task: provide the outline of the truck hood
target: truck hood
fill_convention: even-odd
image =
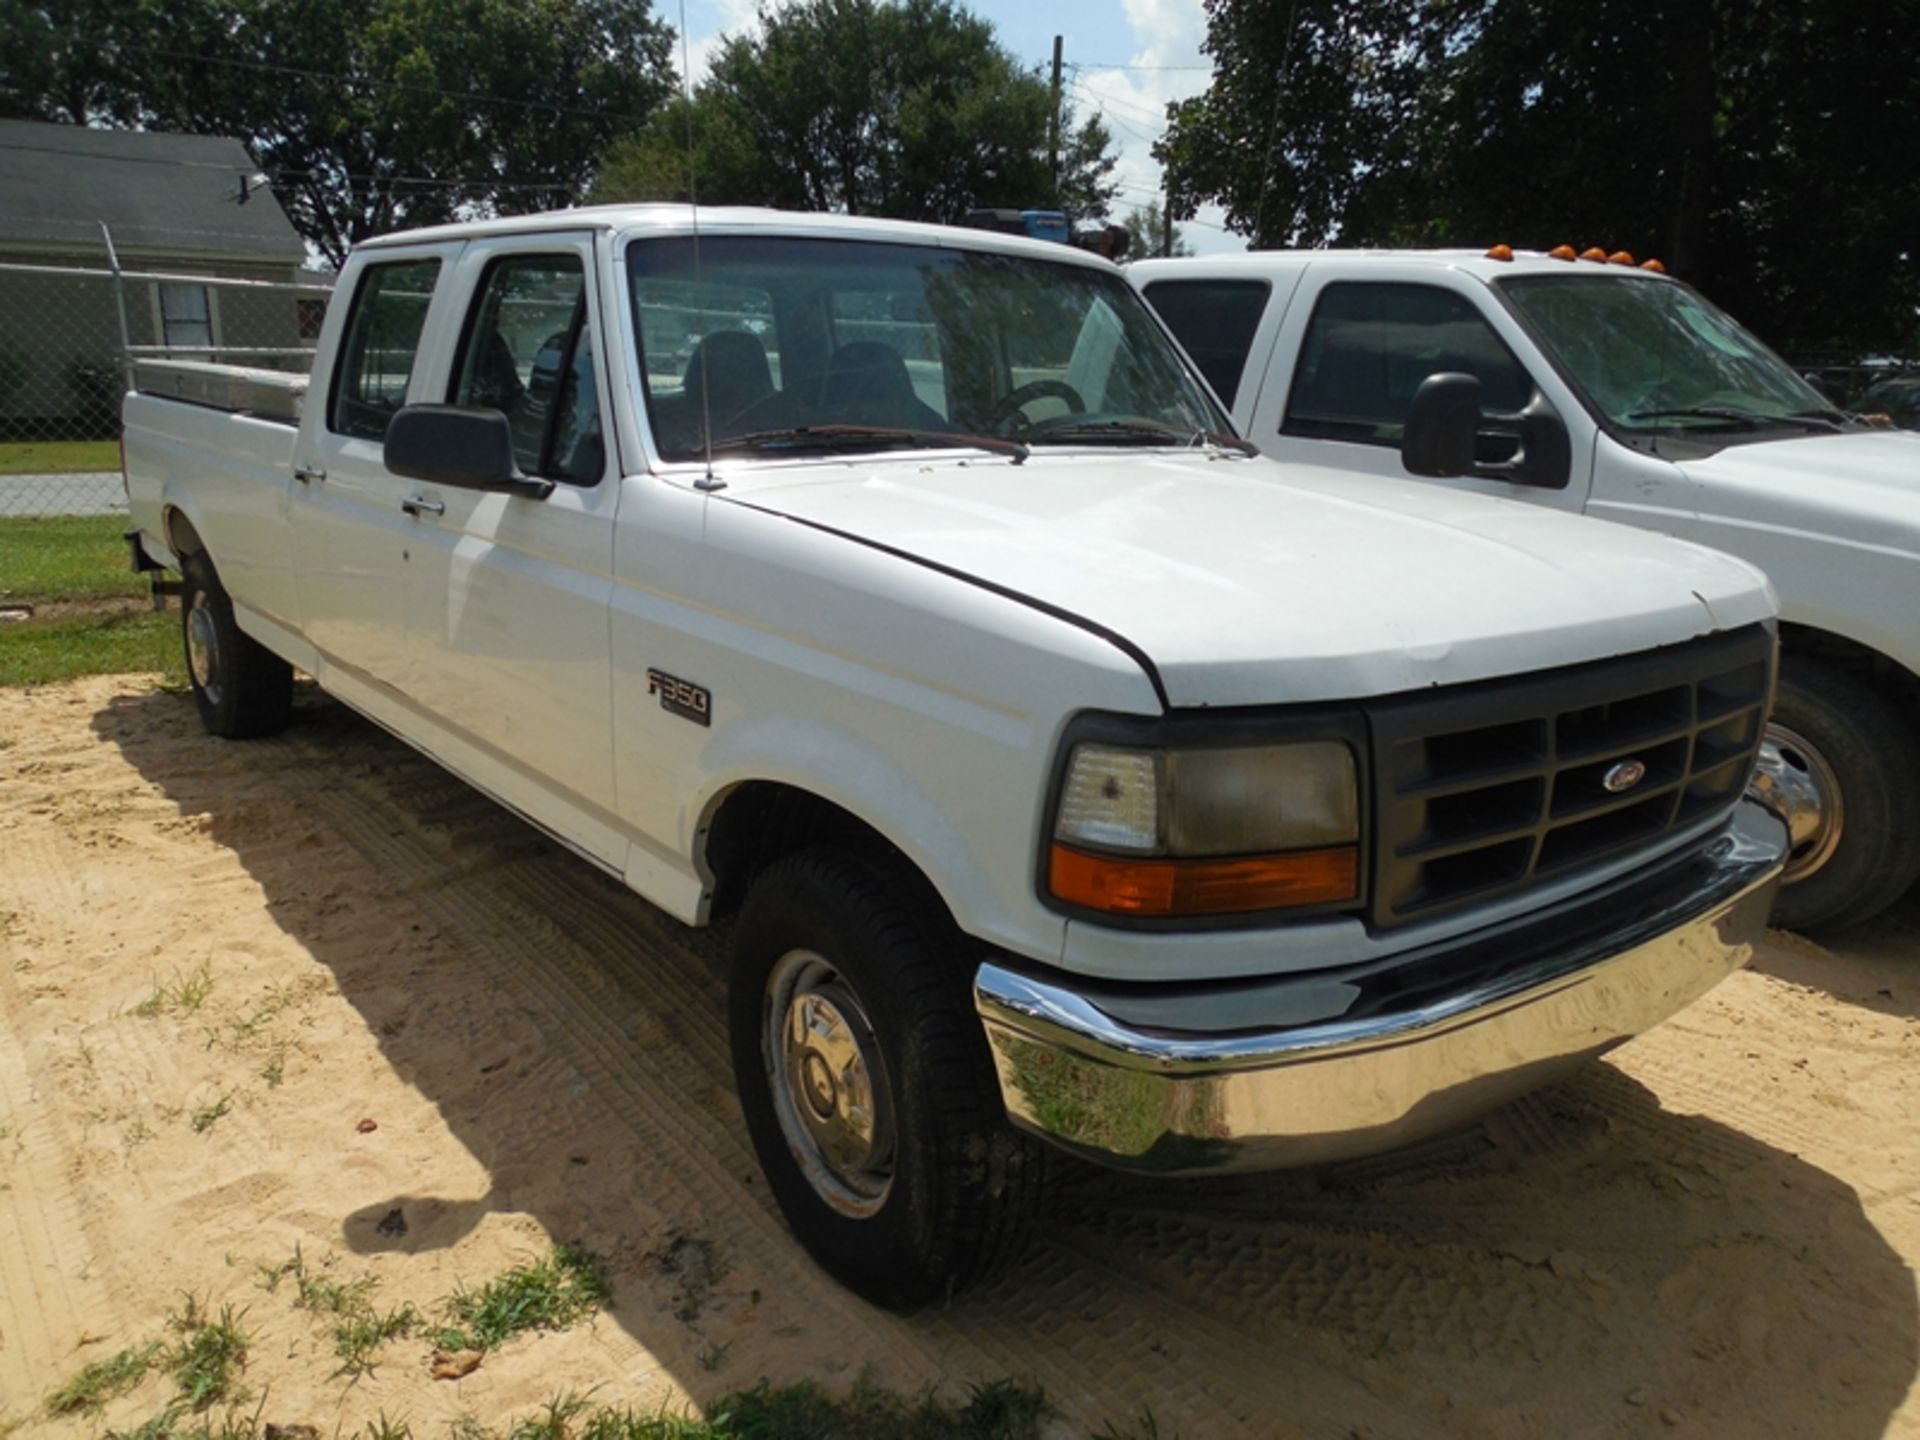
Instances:
[[[1172,706],[1225,706],[1358,698],[1577,663],[1688,639],[1771,616],[1774,599],[1757,569],[1698,546],[1528,504],[1487,499],[1424,482],[1391,480],[1261,459],[1107,452],[1033,456],[1026,463],[901,460],[758,471],[720,496],[892,549],[1056,608],[1119,635],[1150,657]]]
[[[1742,516],[1759,522],[1784,524],[1866,544],[1895,544],[1912,551],[1920,539],[1920,431],[1872,431],[1802,436],[1728,446],[1709,456],[1674,462],[1687,477],[1715,493],[1700,508],[1718,512],[1733,508]]]

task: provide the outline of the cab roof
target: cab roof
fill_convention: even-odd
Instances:
[[[1634,266],[1580,259],[1570,261],[1554,258],[1541,251],[1514,250],[1512,259],[1493,259],[1485,249],[1409,249],[1357,248],[1251,251],[1236,254],[1172,259],[1141,259],[1127,267],[1136,280],[1176,276],[1246,277],[1297,270],[1315,262],[1370,259],[1402,265],[1454,269],[1490,281],[1513,274],[1614,273],[1658,280],[1672,278]]]
[[[697,207],[697,232],[703,235],[740,234],[782,235],[857,240],[873,243],[906,243],[1007,254],[1118,271],[1108,260],[1073,246],[972,228],[817,212],[795,212],[759,207]],[[354,249],[379,249],[547,232],[593,230],[631,236],[692,234],[695,230],[696,208],[683,204],[623,204],[585,207],[511,217],[463,222],[392,233],[361,242]]]

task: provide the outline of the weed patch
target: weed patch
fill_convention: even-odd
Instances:
[[[168,1353],[165,1362],[179,1389],[182,1403],[197,1414],[216,1402],[235,1397],[238,1374],[247,1358],[248,1337],[240,1322],[245,1312],[237,1314],[231,1305],[223,1306],[218,1319],[209,1317],[189,1294],[182,1312],[169,1321],[181,1338]]]
[[[599,1261],[584,1251],[560,1245],[549,1258],[534,1265],[511,1269],[474,1291],[458,1290],[446,1306],[451,1323],[436,1333],[434,1342],[443,1351],[492,1350],[515,1334],[530,1330],[559,1330],[567,1328],[607,1302],[611,1288]]]
[[[209,1130],[222,1118],[232,1111],[232,1094],[223,1094],[207,1104],[196,1108],[192,1113],[190,1121],[192,1130],[199,1135]]]
[[[295,1306],[309,1311],[334,1317],[333,1336],[341,1374],[356,1376],[372,1372],[376,1350],[389,1341],[416,1332],[423,1319],[412,1304],[402,1304],[381,1315],[370,1301],[375,1282],[371,1276],[343,1282],[308,1270],[302,1251],[297,1245],[293,1257],[279,1266],[259,1267],[260,1284],[270,1292],[276,1291],[281,1281],[290,1276],[295,1280]]]
[[[765,1384],[722,1400],[707,1419],[660,1410],[652,1412],[592,1405],[588,1397],[569,1392],[551,1398],[541,1412],[499,1432],[470,1417],[453,1426],[454,1440],[1038,1440],[1051,1409],[1040,1389],[1006,1381],[975,1388],[963,1404],[953,1405],[928,1394],[911,1399],[863,1381],[844,1397],[831,1397],[809,1383],[775,1389]]]
[[[163,1347],[156,1342],[137,1349],[124,1349],[109,1358],[88,1364],[47,1400],[47,1409],[55,1415],[96,1414],[109,1402],[133,1389],[155,1364]]]
[[[205,1003],[213,990],[214,982],[209,965],[204,961],[194,973],[183,977],[177,970],[171,985],[156,981],[152,994],[135,1006],[133,1013],[140,1018],[153,1018],[162,1014],[189,1014],[197,1012]]]

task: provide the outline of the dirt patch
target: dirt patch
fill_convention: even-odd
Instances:
[[[285,737],[242,745],[204,738],[186,698],[119,676],[0,695],[0,1097],[0,1422],[73,1437],[137,1423],[159,1407],[151,1379],[93,1418],[49,1419],[36,1407],[82,1365],[154,1338],[184,1292],[245,1314],[246,1382],[274,1424],[353,1434],[382,1413],[427,1436],[467,1413],[498,1424],[570,1388],[636,1406],[706,1400],[764,1377],[844,1388],[863,1373],[908,1390],[1022,1377],[1044,1386],[1069,1437],[1152,1414],[1161,1436],[1920,1435],[1920,1301],[1920,905],[1836,951],[1777,936],[1757,965],[1657,1032],[1458,1138],[1317,1174],[1161,1186],[1085,1172],[1069,1177],[1034,1248],[1004,1280],[945,1309],[901,1320],[865,1307],[816,1273],[785,1233],[746,1148],[726,1063],[720,936],[688,933],[389,738],[311,691]],[[563,1241],[604,1260],[613,1306],[566,1330],[518,1333],[465,1373],[436,1380],[433,1335],[445,1298],[551,1254]],[[370,1373],[341,1378],[330,1323],[260,1279],[298,1249],[310,1271],[354,1288],[380,1316],[411,1304],[422,1326],[380,1344]]]

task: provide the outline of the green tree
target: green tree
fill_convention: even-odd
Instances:
[[[563,206],[588,189],[596,156],[613,137],[643,125],[672,90],[671,30],[653,16],[649,0],[72,0],[40,5],[0,0],[0,31],[11,35],[0,77],[0,113],[40,119],[231,135],[247,142],[297,229],[336,262],[354,241],[398,227],[441,222],[471,213],[512,213]]]
[[[1052,102],[1046,83],[997,44],[991,25],[950,0],[809,0],[783,10],[762,12],[762,33],[727,39],[692,102],[692,170],[702,202],[756,204],[950,222],[976,206],[1056,207],[1081,224],[1101,219],[1113,195],[1111,137],[1098,115],[1079,124],[1070,110],[1063,115],[1059,189],[1048,169],[1047,141]],[[594,193],[595,199],[686,199],[690,193],[688,115],[677,105],[608,151]]]
[[[1830,0],[1759,6],[1707,0],[1208,0],[1209,48],[1217,70],[1207,92],[1176,107],[1159,153],[1182,179],[1176,211],[1215,199],[1256,245],[1453,243],[1594,244],[1657,256],[1781,347],[1804,355],[1914,346],[1920,292],[1920,70],[1910,62],[1920,5],[1911,0],[1864,8]]]
[[[1159,201],[1153,201],[1142,207],[1130,208],[1121,223],[1129,236],[1127,258],[1134,259],[1162,256],[1165,237],[1165,212]],[[1171,254],[1176,257],[1191,256],[1194,252],[1181,227],[1176,223],[1173,228]]]

